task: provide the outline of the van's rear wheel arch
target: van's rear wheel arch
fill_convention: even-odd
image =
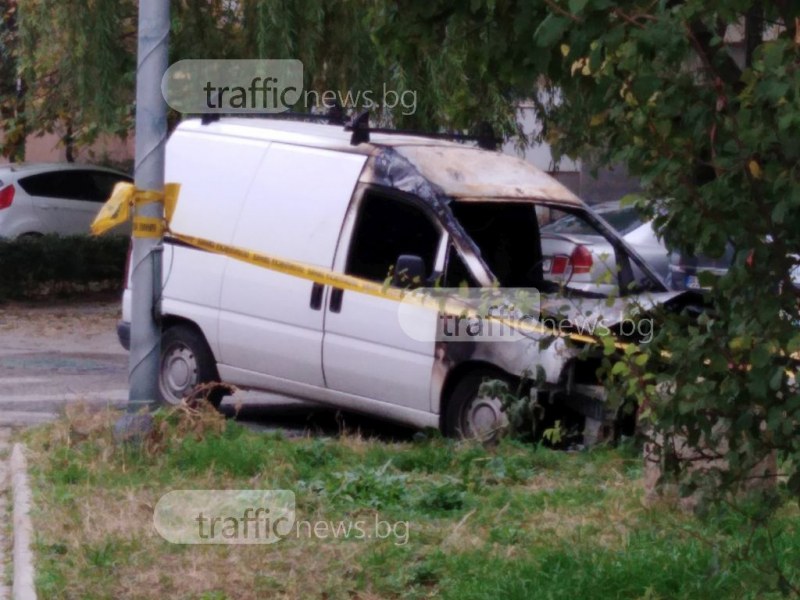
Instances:
[[[440,427],[443,434],[449,437],[477,437],[474,431],[470,431],[470,425],[477,417],[490,428],[494,428],[488,421],[496,420],[494,427],[499,430],[507,424],[501,410],[501,400],[497,398],[480,397],[479,392],[482,381],[499,380],[507,383],[511,391],[515,390],[520,379],[488,363],[480,362],[468,362],[459,365],[449,373],[442,390],[440,412]]]
[[[214,356],[200,328],[189,320],[171,317],[165,317],[162,324],[161,347],[159,362],[159,371],[158,392],[161,403],[167,406],[175,406],[200,385],[219,381],[219,376]],[[225,388],[217,387],[209,392],[207,399],[213,406],[218,407],[225,394]]]

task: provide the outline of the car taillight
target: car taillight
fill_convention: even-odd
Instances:
[[[746,266],[750,268],[752,268],[754,263],[754,250],[750,250],[746,258]]]
[[[0,189],[0,210],[10,207],[13,201],[15,194],[15,188],[12,184]]]
[[[581,245],[577,245],[571,255],[569,261],[572,267],[572,274],[583,274],[590,273],[593,265],[593,260],[591,252],[586,247]]]
[[[552,260],[550,272],[555,275],[563,275],[566,271],[567,267],[569,263],[569,258],[566,256],[562,256],[554,256]]]

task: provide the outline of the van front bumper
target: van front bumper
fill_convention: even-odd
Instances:
[[[125,350],[130,350],[130,323],[125,321],[118,321],[117,326],[117,333],[120,343]]]

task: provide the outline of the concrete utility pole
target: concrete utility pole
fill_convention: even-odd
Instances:
[[[138,27],[138,59],[136,93],[135,146],[135,186],[142,190],[164,191],[164,153],[167,134],[166,104],[161,91],[161,80],[168,67],[168,41],[170,26],[169,0],[140,0]],[[129,366],[129,380],[130,384],[128,413],[135,413],[145,407],[153,408],[157,400],[161,331],[157,313],[162,286],[161,273],[163,245],[160,237],[138,237],[134,235],[131,262],[132,286],[131,336]],[[161,218],[163,214],[163,202],[155,202],[136,207],[136,215]]]

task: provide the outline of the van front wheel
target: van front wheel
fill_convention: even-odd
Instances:
[[[213,356],[202,334],[190,326],[181,324],[168,328],[162,335],[158,385],[159,399],[164,406],[177,406],[200,385],[219,380]],[[213,406],[218,407],[223,397],[223,388],[217,388],[209,393],[207,399]]]
[[[443,433],[449,437],[465,439],[475,439],[486,442],[497,440],[508,427],[508,420],[503,408],[503,401],[494,394],[481,390],[481,385],[484,381],[497,380],[509,382],[507,377],[488,369],[480,369],[466,375],[455,385],[446,407],[443,424]]]

